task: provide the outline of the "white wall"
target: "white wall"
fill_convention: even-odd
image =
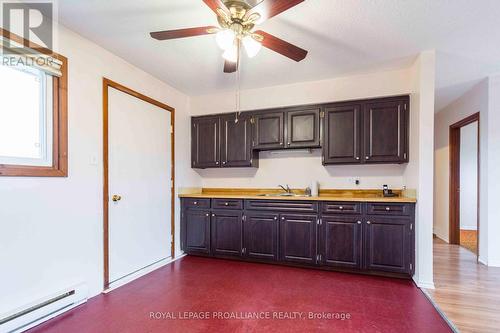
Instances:
[[[322,188],[355,188],[354,179],[360,179],[360,188],[380,188],[385,184],[395,188],[400,188],[404,185],[403,178],[405,167],[398,165],[322,166],[320,152],[316,150],[312,153],[275,155],[268,152],[260,152],[260,165],[258,169],[247,168],[243,169],[214,169],[197,171],[202,177],[202,183],[204,187],[266,187],[273,188],[280,184],[288,183],[292,188],[303,188],[309,185],[312,180],[318,180]],[[406,94],[411,93],[411,74],[409,69],[390,71],[349,77],[248,90],[241,91],[241,110],[251,110],[295,105],[319,103],[365,98]],[[235,111],[235,92],[222,93],[195,97],[191,98],[191,112],[197,115]]]
[[[189,152],[189,98],[176,90],[85,39],[61,27],[59,31],[59,52],[69,58],[69,178],[14,178],[0,177],[0,219],[2,227],[0,234],[0,296],[0,314],[81,281],[87,281],[92,296],[102,291],[103,275],[102,178],[102,77],[104,76],[176,108],[176,147],[177,187],[199,186],[199,176],[191,170]],[[90,160],[95,155],[98,159],[98,165],[91,165]],[[177,225],[176,243],[179,252],[179,225]],[[177,208],[177,224],[179,220]]]
[[[410,161],[407,165],[403,177],[407,187],[415,189],[417,198],[415,231],[416,237],[416,266],[414,279],[420,287],[433,288],[433,250],[432,237],[433,215],[433,170],[434,158],[433,154],[434,106],[435,78],[435,51],[426,51],[421,53],[411,69],[412,77],[412,90],[411,99],[412,107],[410,115]]]
[[[474,122],[461,128],[460,134],[460,229],[465,230],[477,230],[477,205],[478,165],[478,123]]]
[[[481,261],[486,262],[488,250],[487,245],[488,225],[487,221],[488,211],[488,192],[489,188],[488,179],[488,136],[489,90],[489,79],[485,79],[479,83],[457,100],[435,115],[435,167],[434,174],[435,178],[434,225],[434,233],[443,240],[449,241],[449,126],[479,111],[480,113],[480,213],[479,257]]]

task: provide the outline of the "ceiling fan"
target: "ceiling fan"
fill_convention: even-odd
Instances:
[[[307,51],[261,30],[254,31],[255,26],[299,4],[306,0],[264,0],[254,6],[249,5],[245,0],[202,0],[206,5],[216,13],[219,27],[211,26],[152,32],[151,37],[158,40],[164,40],[182,38],[210,34],[216,34],[216,41],[220,48],[224,51],[223,56],[225,60],[224,73],[232,73],[237,71],[239,64],[241,45],[249,57],[254,57],[263,46],[298,62],[304,59],[307,55]]]

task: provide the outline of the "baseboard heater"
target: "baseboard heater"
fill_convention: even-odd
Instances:
[[[82,283],[51,295],[6,314],[0,315],[0,332],[4,332],[15,333],[22,332],[41,323],[73,308],[87,301],[88,297],[88,289],[86,284]]]

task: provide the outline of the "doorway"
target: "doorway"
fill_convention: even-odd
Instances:
[[[457,244],[467,249],[472,252],[478,257],[479,245],[479,167],[480,163],[479,152],[479,133],[480,129],[479,122],[479,113],[476,113],[450,126],[450,244]]]
[[[103,153],[104,175],[103,197],[104,219],[104,288],[133,279],[173,258],[174,252],[174,109],[112,81],[103,79],[103,132],[104,140]]]

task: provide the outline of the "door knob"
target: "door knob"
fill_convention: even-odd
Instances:
[[[116,202],[121,200],[122,197],[119,195],[113,195],[112,197],[112,201]]]

